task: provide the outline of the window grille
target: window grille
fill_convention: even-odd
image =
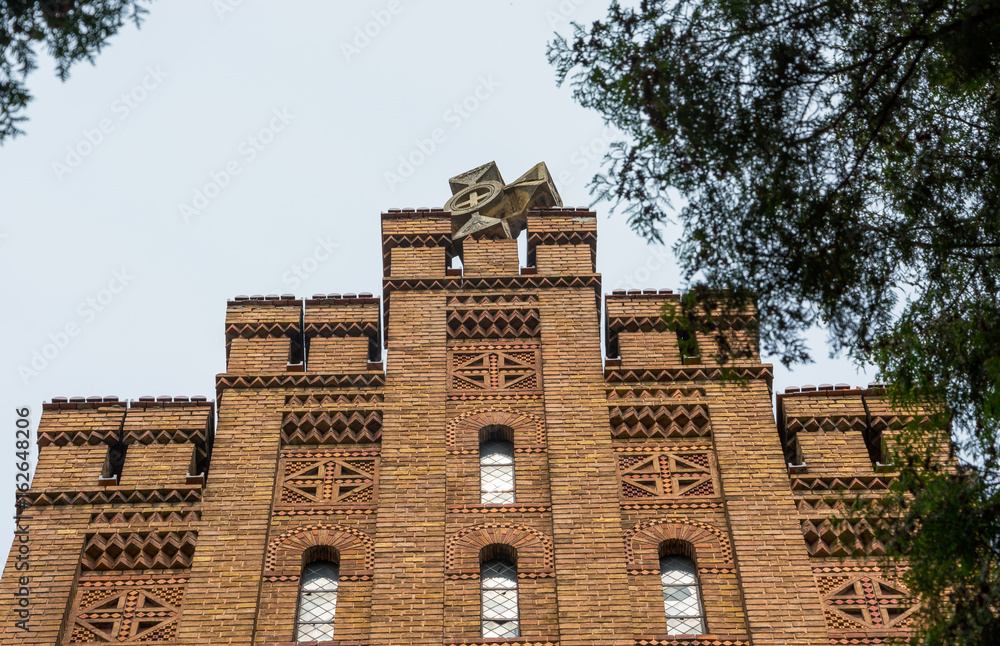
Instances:
[[[515,502],[514,469],[514,448],[512,442],[505,440],[488,440],[480,443],[481,504],[506,504]]]
[[[679,555],[665,555],[660,558],[660,571],[668,633],[682,635],[699,635],[706,634],[706,629],[695,565],[692,559]]]
[[[339,581],[339,565],[330,561],[314,561],[304,567],[301,579],[298,609],[296,621],[296,642],[331,640],[334,636],[334,627]]]
[[[482,615],[482,637],[487,638],[507,638],[520,636],[516,565],[505,559],[492,559],[481,563]]]

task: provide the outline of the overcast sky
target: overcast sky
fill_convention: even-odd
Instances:
[[[442,206],[450,195],[447,178],[494,159],[508,182],[545,160],[568,207],[592,205],[586,186],[612,136],[596,114],[576,106],[568,88],[558,88],[544,52],[554,30],[568,35],[570,19],[586,23],[605,15],[607,0],[299,2],[292,4],[251,0],[177,0],[153,4],[140,30],[128,25],[99,56],[96,66],[79,65],[65,84],[54,78],[52,60],[44,56],[28,83],[34,96],[24,134],[0,150],[0,271],[5,307],[0,322],[0,389],[6,445],[0,447],[0,509],[0,547],[6,551],[12,537],[15,408],[29,407],[34,429],[43,403],[55,396],[214,395],[214,375],[224,371],[224,318],[226,299],[238,294],[381,292],[380,212],[393,207]],[[604,288],[683,288],[670,247],[648,247],[607,204],[599,204],[598,270],[604,274]],[[775,367],[775,391],[806,383],[868,383],[846,360],[829,360],[822,331],[811,338],[817,363],[789,371]]]

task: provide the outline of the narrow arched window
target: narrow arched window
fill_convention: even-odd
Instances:
[[[680,635],[698,635],[707,634],[695,565],[693,560],[686,556],[674,554],[666,554],[660,557],[660,569],[665,611],[668,633]]]
[[[339,565],[333,561],[317,560],[304,565],[302,573],[296,622],[296,642],[333,640],[339,580]]]
[[[515,502],[514,453],[514,447],[508,433],[504,433],[504,429],[486,429],[481,433],[480,458],[481,504],[506,504]]]
[[[513,549],[506,546],[489,546],[481,551],[481,590],[482,634],[483,638],[507,638],[520,636],[517,581],[517,571]]]

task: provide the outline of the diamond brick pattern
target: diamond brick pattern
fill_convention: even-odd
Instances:
[[[122,582],[110,581],[100,588],[89,587],[101,583],[91,579],[79,587],[73,609],[73,623],[68,635],[66,644],[133,644],[167,642],[175,639],[184,593],[184,585],[157,585],[155,581]]]
[[[490,346],[482,348],[456,349],[451,355],[450,384],[452,392],[503,391],[533,391],[539,387],[539,351],[538,346]]]
[[[667,404],[643,406],[610,406],[609,411],[612,436],[617,439],[646,438],[703,437],[711,435],[711,429],[707,408],[699,404]]]
[[[822,576],[817,578],[826,619],[831,631],[857,632],[862,631],[880,635],[886,629],[899,630],[916,610],[919,603],[900,583],[889,581],[874,573],[863,572],[844,576]]]
[[[627,499],[665,499],[669,498],[714,495],[713,474],[708,453],[691,453],[672,452],[622,455],[618,459],[622,496]]]
[[[333,457],[303,460],[288,459],[284,464],[284,475],[280,497],[281,503],[296,504],[327,504],[370,503],[374,501],[374,484],[377,476],[378,456],[358,458]]]
[[[82,570],[89,571],[190,568],[198,535],[195,531],[182,532],[120,533],[101,533],[91,536],[85,544],[81,561]]]
[[[537,309],[503,310],[458,309],[448,312],[448,337],[455,339],[485,339],[530,338],[538,335],[539,315]]]

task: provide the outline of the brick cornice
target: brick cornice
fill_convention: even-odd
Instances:
[[[386,330],[388,330],[391,294],[396,291],[420,291],[425,290],[468,291],[514,290],[561,288],[593,288],[599,306],[601,290],[601,274],[588,274],[572,276],[529,274],[525,275],[469,277],[464,276],[428,278],[383,278],[384,317]]]
[[[721,380],[726,376],[721,367],[693,367],[663,368],[631,369],[614,368],[605,370],[605,379],[607,383],[671,382],[686,381],[704,381]],[[736,374],[728,376],[740,379],[763,379],[770,383],[773,377],[773,366],[768,363],[759,365],[734,368],[727,368],[726,371]]]
[[[216,380],[216,389],[219,394],[228,389],[302,388],[372,387],[377,389],[385,386],[385,377],[384,372],[369,372],[367,373],[337,374],[306,374],[298,373],[274,375],[254,375],[218,374]]]
[[[49,506],[109,504],[188,503],[201,501],[202,495],[201,486],[158,489],[123,489],[110,487],[98,489],[67,491],[31,491],[17,494],[18,507],[23,509],[32,506]]]

